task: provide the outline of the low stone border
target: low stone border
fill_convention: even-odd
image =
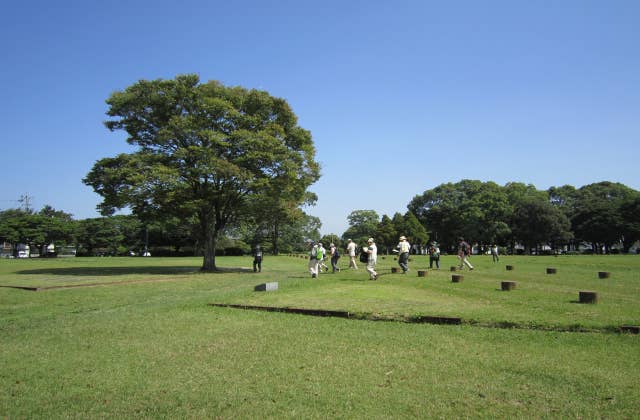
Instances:
[[[270,312],[278,312],[318,316],[331,317],[350,318],[353,316],[347,311],[322,310],[314,309],[296,308],[286,307],[279,307],[257,306],[251,305],[229,304],[211,303],[209,306],[239,309],[263,311]]]
[[[410,317],[395,318],[383,317],[370,313],[353,313],[346,311],[342,311],[311,309],[284,307],[273,307],[235,304],[211,303],[207,306],[226,308],[298,314],[305,315],[327,317],[336,317],[354,320],[381,321],[394,322],[435,324],[444,325],[468,325],[473,327],[507,329],[522,329],[540,331],[568,332],[583,333],[624,333],[639,334],[640,326],[627,325],[616,327],[597,327],[593,328],[569,326],[567,327],[555,326],[538,326],[525,323],[521,324],[513,322],[493,322],[489,323],[470,320],[465,320],[459,317],[431,316],[426,316],[418,315]]]
[[[288,313],[326,317],[335,317],[351,319],[363,319],[375,321],[390,321],[390,319],[377,317],[372,314],[365,314],[365,318],[359,315],[345,311],[326,310],[299,308],[260,306],[233,304],[211,303],[208,306],[238,309]],[[445,325],[461,325],[463,321],[458,317],[430,316],[420,316],[420,315],[404,319],[403,322],[414,323],[444,324]]]

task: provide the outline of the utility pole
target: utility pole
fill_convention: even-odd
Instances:
[[[18,201],[21,203],[23,208],[25,212],[30,213],[31,211],[31,201],[33,197],[32,197],[27,194],[23,194]]]

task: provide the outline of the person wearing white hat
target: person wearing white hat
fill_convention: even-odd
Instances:
[[[369,238],[367,242],[367,246],[365,250],[368,255],[367,270],[370,275],[370,280],[377,280],[377,271],[376,273],[375,268],[377,261],[377,248],[373,239],[374,238]]]
[[[408,262],[410,249],[411,247],[405,236],[401,236],[399,239],[400,241],[397,247],[399,253],[398,260],[399,265],[402,269],[404,275],[409,271]]]
[[[349,268],[353,268],[353,269],[357,270],[358,268],[356,264],[356,246],[355,242],[352,241],[352,239],[348,239],[347,251],[349,255],[350,260],[349,263]]]

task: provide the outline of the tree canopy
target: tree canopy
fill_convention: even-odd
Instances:
[[[440,242],[444,249],[453,249],[457,236],[462,236],[476,243],[486,245],[495,243],[510,244],[521,243],[531,250],[543,245],[559,246],[583,241],[591,243],[595,252],[603,249],[607,252],[613,243],[622,242],[625,253],[640,236],[637,226],[638,214],[637,201],[640,193],[621,184],[608,182],[603,182],[587,185],[577,189],[569,185],[550,188],[546,191],[537,190],[533,185],[520,183],[507,183],[504,187],[494,183],[471,180],[463,180],[456,183],[442,184],[415,197],[408,206],[430,233],[432,238]]]
[[[216,270],[215,252],[217,237],[244,214],[249,214],[254,207],[252,203],[263,201],[270,194],[277,190],[287,202],[302,203],[308,187],[320,177],[319,165],[315,160],[315,150],[310,132],[299,126],[295,115],[285,100],[270,96],[267,92],[236,87],[227,87],[216,81],[201,84],[197,75],[183,75],[170,80],[139,81],[123,91],[113,93],[107,101],[110,119],[105,124],[111,130],[123,130],[128,134],[127,143],[138,147],[137,151],[99,160],[83,181],[104,198],[99,207],[104,214],[110,214],[117,209],[128,207],[141,218],[159,214],[166,214],[185,219],[193,217],[198,221],[198,232],[204,253],[202,271]]]

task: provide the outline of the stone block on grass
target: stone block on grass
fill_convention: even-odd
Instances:
[[[274,291],[278,290],[278,282],[270,282],[261,284],[255,286],[254,291]]]
[[[514,281],[505,281],[501,282],[501,289],[504,291],[510,291],[515,289],[517,283]]]
[[[579,294],[579,303],[596,304],[598,301],[598,296],[597,292],[593,291],[580,291]]]

